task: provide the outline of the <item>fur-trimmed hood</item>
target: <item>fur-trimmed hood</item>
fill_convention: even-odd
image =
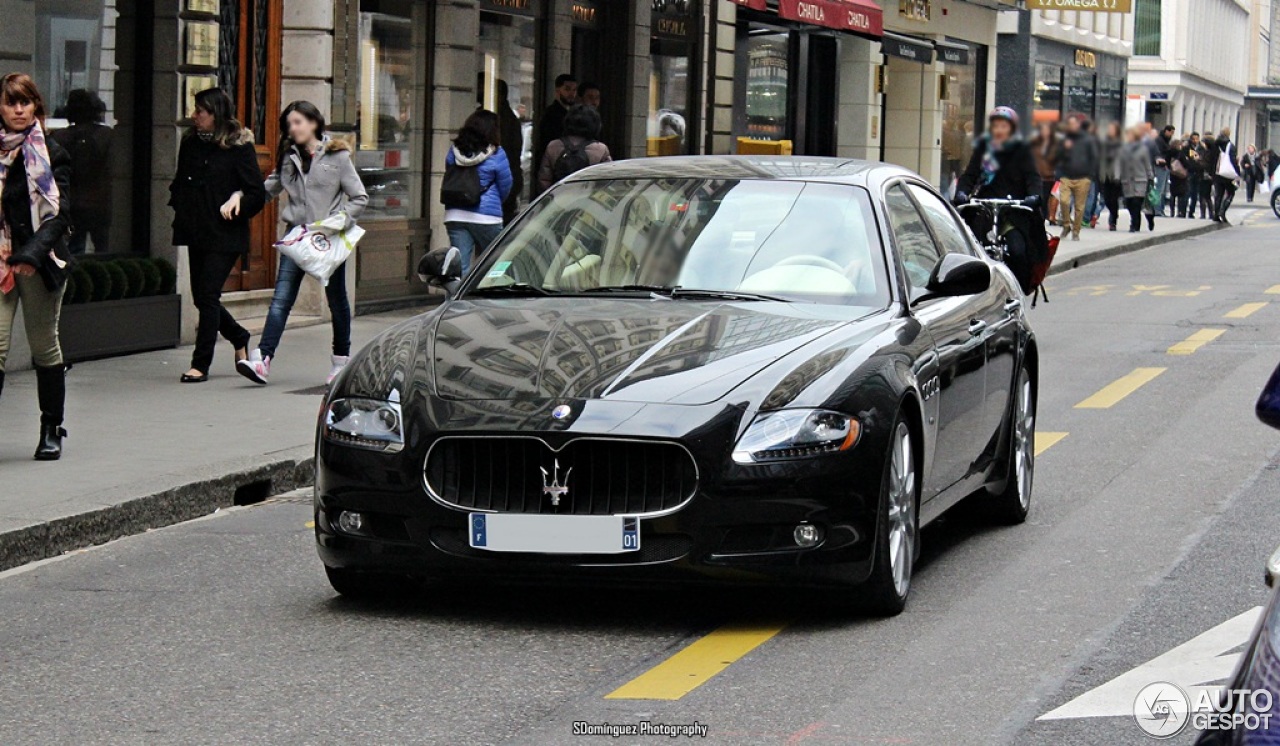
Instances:
[[[247,128],[241,128],[230,137],[223,147],[230,148],[256,144],[256,139],[253,132]],[[187,137],[199,137],[194,127],[188,131]]]

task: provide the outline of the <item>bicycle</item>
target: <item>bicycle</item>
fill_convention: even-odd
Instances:
[[[1030,262],[1026,245],[1019,246],[1018,250],[1010,251],[1010,236],[1021,244],[1026,241],[1018,230],[1006,230],[1005,217],[1008,212],[1025,212],[1033,215],[1031,222],[1034,226],[1040,219],[1037,199],[987,198],[972,198],[964,201],[956,207],[985,251],[992,259],[1004,262],[1020,280],[1024,274],[1033,280],[1037,280],[1035,266],[1014,266]],[[1057,236],[1047,236],[1048,256],[1042,271],[1046,272],[1056,252],[1059,240]],[[1049,299],[1041,281],[1036,283],[1031,292],[1033,296],[1032,308],[1042,295],[1047,303]]]

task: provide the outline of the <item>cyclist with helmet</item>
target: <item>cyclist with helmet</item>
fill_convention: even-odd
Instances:
[[[1018,134],[1019,117],[1011,107],[999,106],[988,115],[988,131],[976,141],[971,159],[957,186],[955,201],[957,205],[967,203],[970,197],[1022,200],[1027,207],[1038,208],[1043,198],[1041,177],[1036,165],[1031,147]],[[1040,210],[1007,210],[1002,213],[1000,231],[1007,241],[1006,261],[1020,280],[1029,268],[1022,266],[1048,253],[1047,236]],[[990,226],[973,225],[979,213],[968,211],[966,217],[977,236],[986,236]]]

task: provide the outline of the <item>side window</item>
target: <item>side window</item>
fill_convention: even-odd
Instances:
[[[923,290],[934,268],[940,260],[942,254],[925,225],[920,213],[911,199],[900,184],[889,189],[885,197],[886,209],[897,247],[910,285],[913,290]]]
[[[934,231],[945,252],[973,255],[973,250],[964,230],[944,203],[932,192],[917,185],[910,185],[908,188],[919,203],[930,226]]]

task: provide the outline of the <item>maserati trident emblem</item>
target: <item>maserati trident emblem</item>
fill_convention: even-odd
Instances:
[[[558,458],[554,463],[554,470],[550,474],[544,467],[540,467],[543,478],[543,494],[550,497],[552,506],[558,506],[561,498],[568,494],[567,481],[572,471],[572,467],[565,471],[564,482],[560,481]]]
[[[562,420],[568,417],[573,412],[570,406],[566,404],[562,404],[555,407],[552,411],[551,416],[557,420]]]

